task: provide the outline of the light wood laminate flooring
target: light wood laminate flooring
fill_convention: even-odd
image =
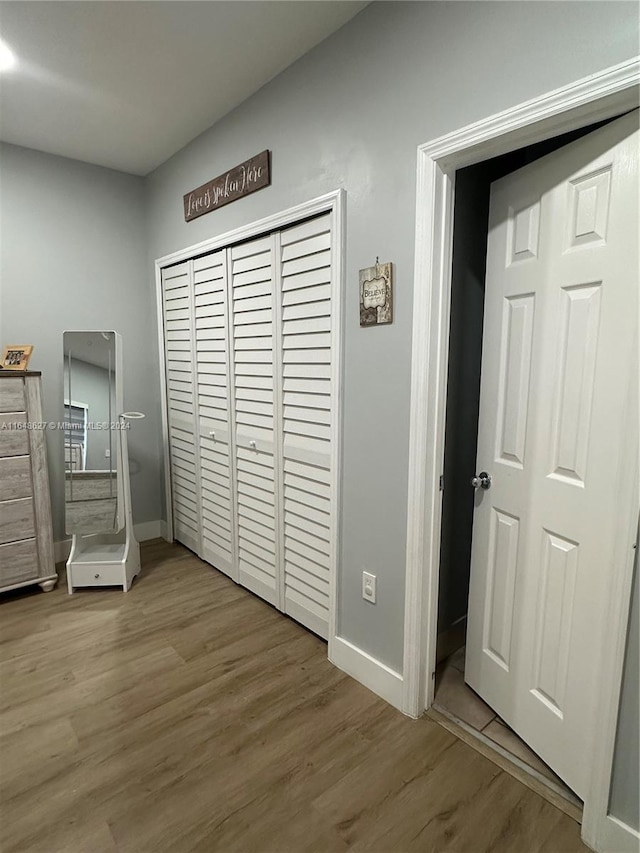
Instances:
[[[577,853],[584,850],[577,823],[432,720],[409,720],[328,662],[323,642],[180,547],[158,540],[143,546],[143,569],[128,595],[119,590],[82,590],[69,597],[62,582],[52,593],[21,591],[0,596],[0,848],[3,853],[178,853],[223,851],[249,853],[341,853],[345,851],[450,853]]]

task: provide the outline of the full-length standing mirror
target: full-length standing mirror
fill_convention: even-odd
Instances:
[[[111,331],[87,332],[72,331],[64,333],[64,432],[65,454],[65,508],[66,532],[82,534],[116,532],[124,525],[123,504],[118,474],[118,427],[117,416],[123,410],[121,389],[116,365],[117,351],[117,334]]]
[[[66,532],[72,534],[72,548],[66,567],[69,593],[80,587],[121,585],[126,592],[140,569],[139,546],[134,536],[130,492],[127,432],[133,419],[144,416],[136,412],[124,412],[123,395],[122,340],[115,331],[65,331],[63,338],[65,503]]]

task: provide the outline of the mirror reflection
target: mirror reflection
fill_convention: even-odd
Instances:
[[[117,430],[112,428],[117,420],[115,381],[115,332],[81,332],[64,332],[64,428],[66,532],[80,534],[118,531]]]

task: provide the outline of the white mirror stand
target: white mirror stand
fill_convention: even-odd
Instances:
[[[140,572],[140,547],[134,535],[132,513],[126,424],[129,419],[145,417],[141,412],[128,412],[119,415],[118,419],[121,426],[118,433],[122,490],[121,494],[124,505],[124,526],[119,532],[88,535],[73,534],[71,551],[66,565],[69,595],[73,593],[77,587],[96,586],[121,586],[125,592],[130,589],[133,579]]]
[[[114,442],[116,459],[114,469],[110,450],[103,452],[109,460],[109,483],[116,471],[117,497],[109,493],[109,503],[115,503],[115,514],[109,510],[115,524],[108,524],[104,511],[99,505],[108,502],[95,497],[95,490],[87,496],[88,489],[98,472],[74,471],[71,456],[69,460],[72,470],[68,472],[70,497],[65,491],[65,507],[68,532],[72,533],[71,551],[66,564],[69,595],[83,587],[121,586],[124,591],[130,590],[133,579],[140,571],[140,550],[133,528],[127,434],[130,421],[145,417],[141,412],[123,412],[123,368],[121,336],[115,332],[64,332],[64,349],[68,364],[68,393],[70,409],[73,388],[80,387],[80,380],[74,381],[73,373],[82,377],[81,367],[89,368],[90,381],[85,378],[82,393],[92,400],[91,407],[86,406],[84,430],[80,444],[84,454],[89,443],[88,423],[101,419],[86,416],[100,410],[96,390],[102,387],[100,377],[93,378],[90,365],[101,364],[103,341],[112,342],[112,348],[108,356],[108,372],[111,384],[109,394],[109,447]],[[92,444],[92,460],[94,465],[101,460]],[[114,423],[110,412],[119,412]],[[89,482],[83,482],[84,474],[89,474]],[[76,359],[72,370],[72,352]],[[103,446],[96,442],[100,453]],[[77,496],[73,491],[74,482]]]

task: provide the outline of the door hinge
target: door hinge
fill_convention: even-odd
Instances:
[[[444,491],[444,475],[440,475],[439,480],[439,491]]]

